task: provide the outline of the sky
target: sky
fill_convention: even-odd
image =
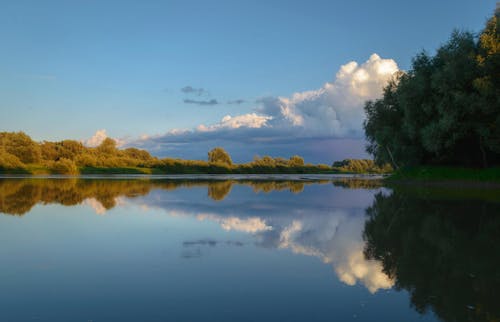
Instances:
[[[17,1],[0,1],[0,131],[24,131],[37,141],[73,139],[94,145],[107,136],[117,139],[120,144],[145,148],[158,156],[205,159],[209,148],[222,145],[238,162],[251,160],[254,155],[291,156],[299,153],[309,162],[331,163],[338,159],[366,157],[362,128],[364,101],[380,97],[383,87],[396,71],[410,69],[412,57],[425,48],[431,55],[438,46],[447,40],[453,29],[480,31],[495,9],[496,2],[492,0],[352,1],[281,1],[277,0],[255,1]]]

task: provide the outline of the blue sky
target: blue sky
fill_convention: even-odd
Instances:
[[[330,163],[334,157],[362,156],[363,144],[359,128],[349,123],[332,132],[324,129],[327,125],[316,122],[331,116],[335,120],[358,117],[336,109],[316,113],[326,105],[337,104],[343,87],[336,82],[339,69],[354,60],[361,69],[371,70],[370,64],[364,65],[375,52],[382,62],[390,59],[401,69],[408,69],[413,56],[423,48],[431,52],[448,38],[454,28],[479,31],[494,11],[495,1],[262,1],[17,1],[1,1],[0,9],[0,131],[27,131],[35,140],[88,139],[99,129],[105,129],[107,134],[150,149],[156,154],[203,158],[211,145],[223,145],[243,160],[254,154],[303,153],[312,161]],[[334,85],[335,99],[323,98],[318,101],[308,97],[292,102],[269,103],[272,98],[292,98],[295,93],[326,90],[325,83]],[[295,111],[292,116],[272,114],[275,103]],[[317,155],[315,146],[326,146],[344,151]],[[227,114],[232,117],[245,116],[226,126],[220,122]],[[192,129],[178,139],[174,130]],[[318,114],[316,121],[296,118]],[[201,123],[210,130],[200,132],[197,128]],[[376,97],[377,91],[370,90],[368,98]],[[357,108],[346,103],[342,110]],[[241,140],[243,135],[260,140]],[[193,89],[189,94],[180,89],[189,87]],[[238,139],[233,139],[232,129],[236,129]],[[369,74],[380,84],[376,74]],[[210,140],[203,135],[210,131]],[[282,138],[273,142],[275,135]]]

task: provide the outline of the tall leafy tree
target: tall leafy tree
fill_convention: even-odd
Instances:
[[[228,152],[227,152],[221,147],[217,147],[208,152],[208,161],[214,163],[220,163],[228,165],[232,165],[232,160]]]
[[[413,59],[411,71],[396,75],[384,90],[383,98],[365,103],[366,119],[364,127],[368,142],[367,151],[372,154],[378,163],[390,162],[394,167],[423,164],[428,165],[434,164],[472,166],[487,166],[500,164],[500,94],[499,90],[500,66],[500,51],[498,13],[488,21],[484,30],[476,38],[472,33],[455,31],[447,42],[440,47],[433,57],[423,51]]]

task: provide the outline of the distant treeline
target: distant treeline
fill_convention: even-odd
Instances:
[[[299,156],[293,156],[288,159],[268,156],[256,157],[249,163],[234,164],[229,154],[222,148],[218,147],[211,150],[208,154],[208,160],[188,160],[169,158],[160,159],[151,155],[148,151],[134,148],[119,149],[114,139],[106,138],[98,147],[88,147],[75,140],[65,140],[57,142],[44,141],[40,143],[33,140],[26,134],[22,132],[0,132],[0,172],[7,173],[48,174],[109,174],[114,173],[141,174],[203,174],[210,173],[233,174],[274,173],[323,173],[346,172],[369,172],[378,173],[390,171],[390,167],[378,167],[370,160],[344,160],[333,165],[305,163],[303,158]]]
[[[380,166],[375,163],[374,160],[366,159],[346,159],[342,161],[337,161],[331,166],[344,172],[365,173],[388,173],[393,171],[393,169],[389,163],[385,163],[384,165]]]
[[[381,99],[365,103],[367,118],[364,124],[365,133],[369,143],[368,150],[379,164],[389,162],[396,168],[411,166],[436,166],[485,167],[500,166],[500,10],[488,20],[484,29],[478,34],[455,31],[449,40],[439,47],[434,57],[423,51],[413,59],[411,71],[398,73],[393,81],[388,84]]]

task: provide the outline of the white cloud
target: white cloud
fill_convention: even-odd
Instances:
[[[307,155],[310,142],[301,144],[297,140],[323,140],[356,139],[358,150],[363,151],[363,134],[362,125],[365,117],[363,108],[366,101],[376,99],[380,97],[386,84],[399,69],[396,62],[391,59],[384,59],[373,53],[366,62],[360,64],[352,61],[340,67],[333,80],[314,90],[294,93],[288,97],[264,97],[258,100],[252,112],[235,116],[227,115],[219,122],[209,125],[201,124],[191,130],[170,130],[166,134],[143,138],[136,141],[131,141],[127,144],[149,149],[160,155],[175,154],[186,155],[185,151],[190,148],[194,151],[205,150],[210,146],[220,145],[223,140],[225,146],[238,150],[238,146],[247,149],[250,143],[259,143],[253,146],[257,151],[248,151],[243,160],[251,158],[255,153],[260,154],[279,150],[278,142],[283,145],[283,149],[293,146],[292,154],[302,154],[311,159],[318,159],[315,155]],[[342,155],[342,157],[368,157],[361,152],[354,155]],[[191,152],[196,158],[201,156],[195,152]],[[321,162],[325,162],[323,154]]]
[[[90,138],[82,141],[83,144],[88,147],[96,147],[100,145],[106,138],[108,138],[107,132],[105,129],[101,129],[96,131],[94,135]],[[116,141],[117,147],[120,147],[126,144],[128,140],[118,138],[114,138],[112,139]],[[145,135],[141,136],[142,141],[143,140],[147,140],[151,138],[150,136],[146,136]]]
[[[395,61],[391,59],[383,59],[374,53],[367,61],[360,65],[353,61],[342,66],[336,74],[335,80],[327,83],[317,90],[293,93],[290,97],[267,98],[260,101],[261,105],[258,109],[261,113],[275,117],[275,126],[294,126],[300,128],[303,136],[327,136],[338,137],[361,136],[362,124],[364,117],[364,103],[368,100],[372,100],[380,97],[384,87],[387,83],[399,69]]]
[[[274,129],[276,135],[291,128],[295,128],[297,136],[308,137],[322,136],[337,137],[362,137],[362,125],[364,118],[364,103],[368,100],[372,100],[380,97],[386,84],[399,69],[396,62],[391,59],[384,59],[373,53],[366,62],[359,64],[353,61],[341,66],[333,81],[325,84],[320,89],[294,93],[289,97],[268,97],[260,99],[254,113],[233,116],[227,115],[218,123],[209,126],[201,125],[195,129],[200,132],[215,131],[223,129],[256,128],[268,127]]]
[[[305,218],[301,220],[294,220],[280,231],[279,248],[289,249],[294,253],[321,258],[323,262],[332,266],[340,281],[352,286],[359,282],[365,286],[372,294],[380,289],[389,289],[395,284],[382,270],[381,262],[366,259],[363,252],[364,244],[361,235],[365,219],[361,216],[354,216],[338,211],[326,216]]]
[[[203,132],[211,131],[215,131],[219,129],[227,129],[250,128],[260,128],[266,126],[268,121],[272,119],[272,116],[257,115],[256,113],[248,113],[250,114],[239,115],[233,117],[229,115],[224,116],[220,122],[216,124],[210,126],[200,125],[197,128],[198,131]]]
[[[95,134],[90,138],[86,140],[84,140],[84,145],[88,146],[89,147],[94,147],[98,146],[108,137],[105,129],[100,129],[102,130],[97,130]]]
[[[95,212],[95,213],[99,215],[103,215],[106,213],[107,209],[103,206],[101,202],[94,198],[88,198],[83,201],[83,204],[88,206],[92,208]]]
[[[258,217],[243,218],[239,218],[234,216],[226,217],[222,217],[217,215],[209,214],[201,214],[197,216],[197,220],[204,220],[206,219],[217,222],[221,225],[222,228],[229,231],[232,230],[240,231],[248,233],[255,233],[272,229],[272,227],[267,225],[265,221]]]

